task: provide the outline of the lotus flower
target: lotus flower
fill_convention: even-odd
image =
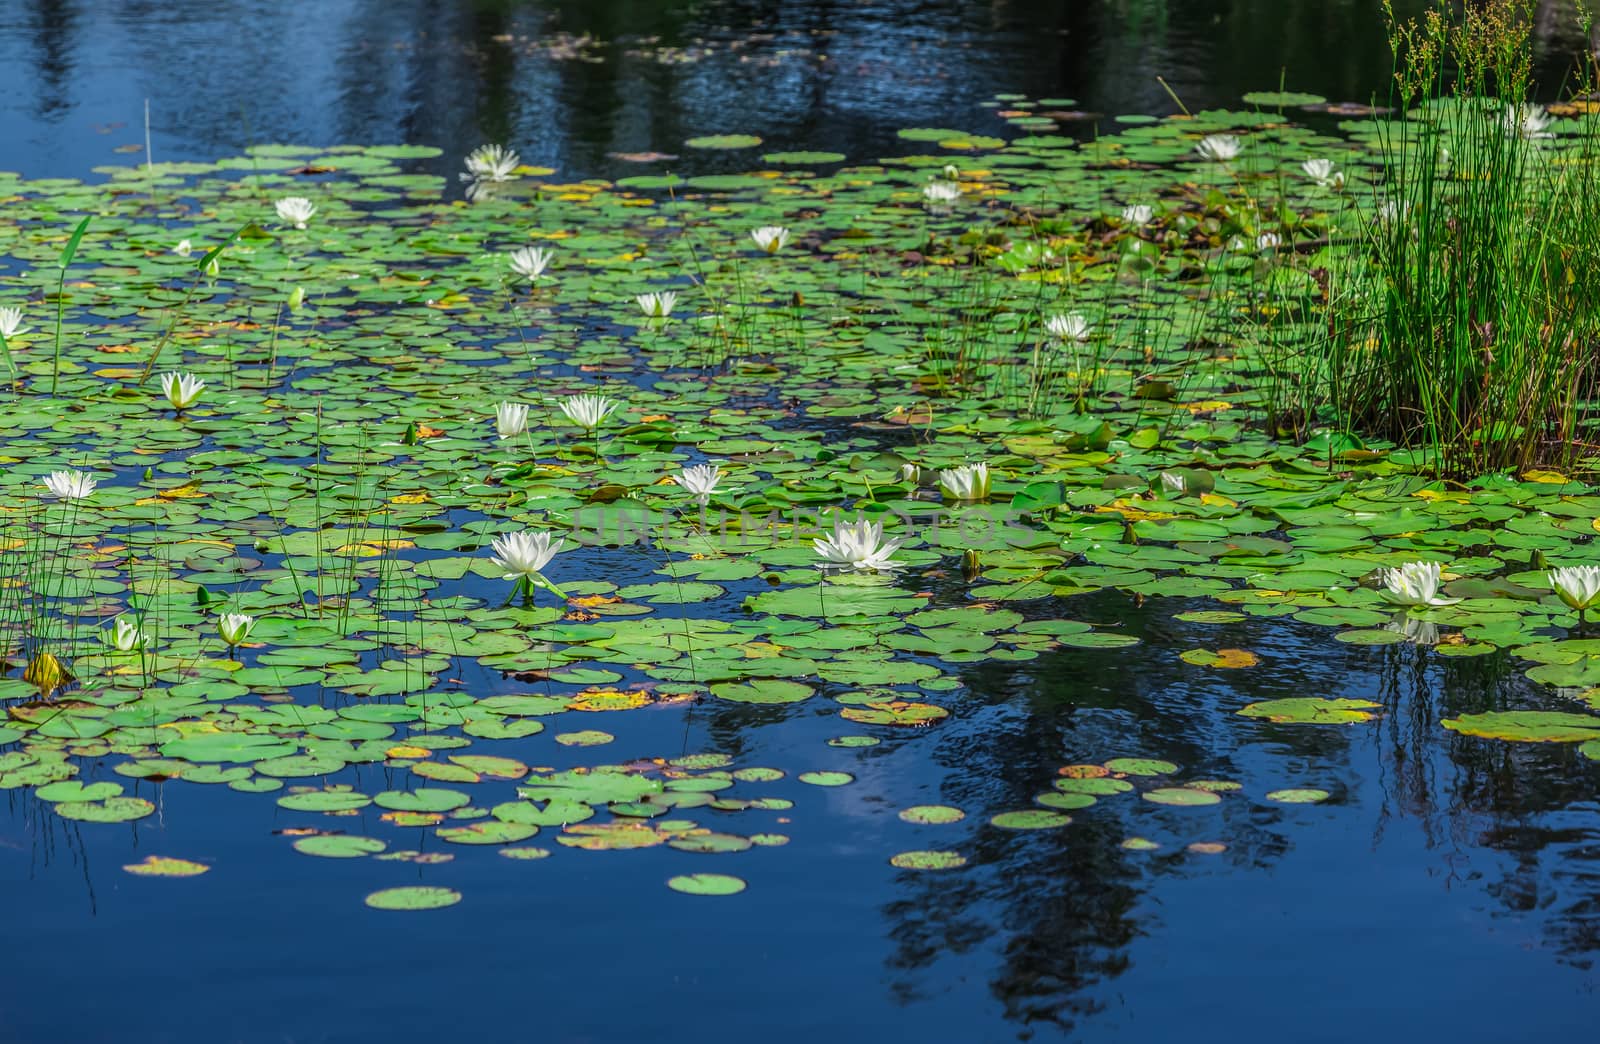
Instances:
[[[1220,162],[1225,162],[1233,159],[1241,152],[1242,142],[1238,137],[1232,135],[1216,134],[1204,137],[1195,146],[1195,151],[1202,159]]]
[[[1125,224],[1137,227],[1146,225],[1153,220],[1155,211],[1152,206],[1144,204],[1135,204],[1124,207],[1121,213],[1122,219]]]
[[[1529,104],[1520,104],[1508,108],[1503,114],[1501,120],[1503,128],[1507,134],[1527,140],[1550,139],[1555,135],[1547,130],[1553,120],[1541,105]]]
[[[695,496],[699,504],[705,505],[721,478],[722,472],[713,465],[701,464],[684,467],[677,478],[677,484]]]
[[[225,613],[218,620],[219,633],[224,642],[231,648],[243,643],[249,636],[256,621],[254,617],[240,613]]]
[[[462,180],[468,182],[504,182],[510,180],[520,162],[520,158],[517,153],[498,144],[488,144],[479,147],[465,157],[466,172],[460,176]]]
[[[954,203],[961,198],[962,190],[959,184],[951,181],[935,180],[924,186],[922,190],[925,201],[930,204],[941,206],[946,206]]]
[[[1337,190],[1343,187],[1345,180],[1343,172],[1338,169],[1334,161],[1324,158],[1314,158],[1303,162],[1300,166],[1301,171],[1320,186]]]
[[[174,410],[181,411],[193,405],[198,399],[205,385],[204,381],[190,374],[182,374],[170,372],[160,378],[161,389]]]
[[[677,298],[677,294],[671,290],[661,292],[651,292],[637,295],[636,301],[642,313],[649,318],[664,319],[671,313]]]
[[[553,251],[538,247],[524,247],[510,252],[510,265],[514,272],[530,281],[537,281],[553,259]]]
[[[822,559],[824,568],[883,571],[899,569],[902,565],[889,557],[901,545],[899,540],[883,541],[882,523],[873,523],[859,517],[854,523],[836,522],[832,535],[814,539],[815,550]]]
[[[1457,603],[1462,599],[1442,597],[1439,593],[1441,582],[1441,567],[1437,562],[1408,562],[1397,568],[1385,569],[1380,576],[1385,586],[1383,596],[1392,603],[1413,607],[1444,606]]]
[[[584,393],[569,396],[561,400],[558,405],[562,412],[571,420],[587,430],[594,430],[610,414],[619,408],[623,403],[601,395]]]
[[[306,197],[286,197],[275,202],[274,206],[279,219],[297,229],[303,230],[307,228],[307,223],[317,210],[316,206]]]
[[[1281,238],[1277,233],[1271,232],[1264,232],[1256,237],[1256,249],[1260,252],[1265,252],[1277,249],[1281,244]]]
[[[790,232],[788,228],[780,226],[762,226],[752,231],[751,236],[759,248],[769,254],[773,254],[786,245],[790,237]]]
[[[514,437],[526,431],[529,411],[528,405],[506,401],[496,405],[496,426],[498,438],[504,440]]]
[[[1566,605],[1582,614],[1585,610],[1593,606],[1600,597],[1600,567],[1589,566],[1559,568],[1551,571],[1547,577],[1552,589]]]
[[[945,495],[954,500],[974,501],[987,499],[990,492],[990,481],[987,464],[981,462],[939,471],[939,480],[941,489]]]
[[[1045,328],[1050,335],[1062,341],[1087,341],[1091,337],[1093,325],[1087,318],[1080,313],[1073,312],[1062,315],[1053,315],[1045,320]]]
[[[63,500],[75,500],[89,498],[98,484],[88,473],[80,471],[57,471],[51,473],[43,482],[51,494]]]
[[[123,617],[118,617],[110,634],[108,640],[112,647],[120,652],[130,652],[143,649],[149,644],[149,639],[135,623]]]

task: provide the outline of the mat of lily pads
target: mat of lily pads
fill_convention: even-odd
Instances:
[[[1139,122],[1087,144],[1021,122],[1001,133],[909,127],[905,155],[771,154],[737,134],[685,145],[749,151],[748,173],[588,180],[512,160],[475,165],[471,190],[412,170],[424,148],[262,146],[218,161],[102,169],[92,181],[0,179],[0,281],[9,383],[0,417],[0,617],[7,665],[0,788],[24,790],[86,828],[151,816],[155,786],[223,786],[297,816],[281,841],[312,858],[450,862],[414,832],[521,860],[667,845],[704,858],[669,887],[711,901],[745,890],[730,854],[786,842],[784,821],[826,814],[823,791],[856,783],[837,767],[744,764],[725,752],[608,751],[619,715],[687,715],[707,700],[741,707],[754,725],[797,713],[837,718],[835,747],[864,756],[881,738],[936,731],[966,697],[962,671],[985,663],[1023,665],[1060,646],[1182,659],[1198,671],[1267,670],[1251,648],[1139,648],[1102,596],[1177,607],[1196,624],[1288,616],[1350,646],[1410,643],[1440,657],[1503,656],[1540,686],[1532,703],[1437,722],[1486,743],[1567,743],[1600,760],[1600,643],[1550,586],[1549,569],[1599,564],[1600,489],[1552,470],[1445,484],[1413,453],[1324,431],[1299,445],[1267,438],[1252,295],[1264,282],[1311,299],[1321,255],[1374,213],[1382,189],[1371,117],[1313,130],[1269,97],[1254,110]],[[1328,800],[1317,780],[1194,780],[1155,749],[1039,779],[1037,803],[992,817],[1002,831],[1062,830],[1104,800],[1175,807]],[[1370,728],[1384,708],[1335,694],[1287,692],[1233,707],[1233,729]],[[871,568],[823,568],[813,541],[856,519],[873,522]],[[427,886],[375,891],[366,902],[380,910],[432,910],[462,901],[441,864]],[[526,532],[560,548],[510,579],[492,542]],[[886,842],[885,859],[910,870],[958,872],[961,852]],[[1426,598],[1397,598],[1390,571],[1418,561],[1440,567]],[[132,874],[186,876],[209,869],[173,851],[127,867]],[[616,409],[577,423],[560,407],[577,393],[609,397]],[[964,810],[920,805],[901,814],[915,823],[955,823]],[[387,789],[354,786],[345,768],[389,768]],[[1551,122],[1550,162],[1587,115]],[[574,769],[544,766],[563,747],[586,756]],[[984,463],[953,489],[940,471]]]

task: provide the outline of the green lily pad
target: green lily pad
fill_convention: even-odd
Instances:
[[[727,875],[706,873],[678,875],[667,880],[668,887],[675,891],[698,896],[725,896],[737,894],[744,891],[748,885],[743,879]]]
[[[368,895],[364,901],[367,906],[385,911],[417,911],[438,909],[455,905],[461,901],[462,894],[452,889],[435,886],[406,886],[381,890]]]

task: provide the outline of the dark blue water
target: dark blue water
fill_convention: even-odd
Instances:
[[[1147,640],[1136,650],[1058,650],[1032,662],[969,667],[951,721],[858,750],[825,744],[852,727],[822,698],[782,708],[677,705],[551,725],[616,733],[603,749],[560,749],[545,736],[478,746],[553,768],[718,750],[789,777],[738,791],[794,800],[789,812],[692,813],[734,833],[783,832],[791,843],[727,856],[568,850],[539,835],[551,857],[523,863],[377,823],[374,809],[336,826],[456,857],[443,865],[308,858],[275,831],[330,822],[217,786],[116,780],[160,805],[157,815],[122,827],[65,823],[26,791],[7,791],[0,840],[7,950],[0,962],[0,1041],[345,1042],[532,1038],[557,1042],[854,1041],[1494,1041],[1570,1037],[1592,1028],[1600,983],[1600,769],[1565,746],[1512,746],[1445,733],[1440,717],[1547,699],[1500,657],[1454,662],[1412,647],[1342,647],[1323,629],[1274,621],[1204,627],[1105,594],[1038,611],[1127,627]],[[967,125],[996,91],[1072,97],[1089,110],[1172,112],[1160,73],[1192,108],[1235,103],[1242,91],[1287,86],[1360,102],[1383,90],[1389,62],[1371,0],[1324,2],[711,3],[183,0],[11,0],[0,7],[0,165],[34,176],[87,177],[95,165],[137,156],[148,97],[156,159],[207,159],[259,141],[430,143],[444,148],[444,165],[488,139],[579,177],[640,171],[611,153],[679,150],[691,134],[757,131],[774,147],[825,147],[868,159],[906,125]],[[1066,764],[1135,755],[1171,758],[1187,777],[1238,780],[1245,790],[1207,808],[1166,808],[1124,794],[1075,813],[1070,828],[1023,834],[988,826],[989,815],[1028,806]],[[1263,725],[1232,713],[1251,700],[1299,695],[1366,696],[1386,706],[1380,721],[1336,729]],[[398,916],[361,905],[374,888],[445,883],[466,897],[450,910]],[[750,881],[736,898],[697,898],[666,890],[669,875],[712,868]],[[1551,4],[1540,34],[1547,85],[1583,42]],[[192,880],[137,879],[120,868],[152,853],[199,859],[213,870]],[[1254,649],[1264,665],[1231,674],[1182,664],[1176,652],[1198,646]],[[971,864],[949,873],[897,870],[888,857],[918,847],[960,849]],[[966,821],[938,828],[901,823],[897,809],[937,801],[966,809]],[[1261,795],[1291,785],[1331,790],[1322,805],[1272,805]],[[369,765],[338,777],[368,793],[407,782]],[[854,785],[826,790],[793,779],[812,768],[850,771]],[[477,671],[468,691],[518,690],[518,684]],[[1119,847],[1132,834],[1162,843],[1153,853]],[[482,785],[503,801],[512,785]]]

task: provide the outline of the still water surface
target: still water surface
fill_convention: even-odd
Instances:
[[[472,855],[449,864],[462,904],[434,915],[384,915],[360,905],[372,888],[436,879],[425,866],[306,858],[272,833],[308,818],[215,786],[121,782],[161,805],[158,815],[127,826],[76,828],[14,790],[0,819],[0,869],[10,944],[0,970],[0,1041],[389,1041],[532,1038],[554,1041],[858,1040],[1339,1041],[1540,1039],[1592,1029],[1600,984],[1600,769],[1565,746],[1510,746],[1444,732],[1440,717],[1542,700],[1518,669],[1498,656],[1454,663],[1411,647],[1343,647],[1325,629],[1272,620],[1209,627],[1172,619],[1186,604],[1141,608],[1104,594],[1041,611],[1126,628],[1148,642],[1137,650],[1059,650],[1031,663],[970,668],[952,721],[859,750],[829,748],[839,719],[810,705],[613,715],[608,760],[712,751],[792,770],[769,794],[794,799],[786,846],[726,857],[752,887],[733,901],[678,896],[660,885],[692,859],[670,849],[557,855],[529,864]],[[0,13],[0,165],[36,176],[81,177],[143,145],[142,100],[150,99],[156,159],[208,159],[259,142],[420,142],[444,147],[443,169],[487,139],[579,178],[639,171],[613,153],[680,150],[685,137],[716,132],[759,132],[773,148],[822,147],[869,159],[907,125],[967,125],[996,91],[1074,98],[1088,111],[1173,111],[1158,74],[1195,110],[1279,85],[1357,101],[1382,90],[1389,66],[1373,0],[1014,3],[505,3],[438,0],[217,1],[11,0]],[[1202,809],[1167,809],[1126,796],[1077,812],[1071,828],[1019,835],[986,825],[990,814],[1027,806],[1063,765],[1130,755],[1170,758],[1188,776],[1241,781],[1251,795]],[[1380,722],[1347,728],[1263,727],[1232,714],[1248,701],[1295,695],[1363,696],[1386,705]],[[182,853],[217,869],[184,882],[130,878],[120,867],[151,852]],[[921,847],[961,849],[972,863],[950,874],[895,870],[887,856]],[[1250,648],[1265,664],[1232,674],[1183,665],[1178,649]],[[597,760],[535,739],[503,743],[504,754],[562,768]],[[948,827],[911,827],[894,812],[920,802],[959,805],[969,818]],[[1552,17],[1542,67],[1550,84],[1582,39]],[[1289,785],[1331,790],[1322,805],[1273,806],[1258,795]],[[850,771],[858,782],[831,792],[793,781],[801,768]],[[366,792],[402,783],[366,766],[341,777]],[[1134,833],[1163,843],[1151,854],[1118,847]],[[514,687],[496,676],[468,675],[476,692]],[[1221,842],[1220,854],[1187,852],[1190,842]]]

